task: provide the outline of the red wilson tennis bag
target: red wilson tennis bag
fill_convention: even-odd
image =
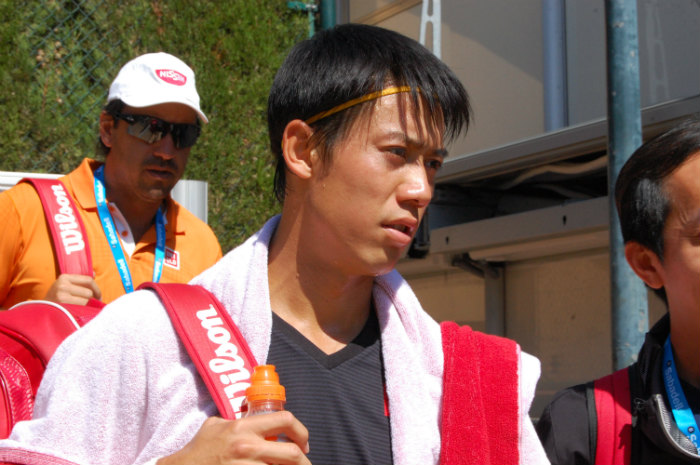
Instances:
[[[6,438],[16,422],[31,418],[36,392],[48,362],[59,344],[69,335],[96,315],[101,310],[101,303],[94,301],[100,306],[87,306],[60,304],[44,301],[28,301],[17,304],[7,311],[0,312],[0,438]]]
[[[139,289],[148,288],[157,293],[168,311],[174,326],[209,390],[223,418],[233,419],[240,415],[241,407],[255,362],[254,358],[244,339],[224,308],[213,295],[201,287],[172,283],[164,284],[144,283]],[[102,309],[103,303],[94,300],[87,306],[60,304],[44,301],[29,301],[18,304],[0,315],[0,438],[7,438],[16,422],[31,419],[37,390],[49,359],[63,340],[94,317]],[[216,354],[223,343],[235,347],[224,356]]]
[[[37,391],[48,362],[56,349],[64,339],[93,318],[105,304],[92,298],[87,306],[60,304],[44,301],[30,301],[19,303],[8,310],[0,312],[0,438],[8,437],[15,423],[31,418]],[[254,359],[245,341],[221,304],[207,291],[200,287],[183,284],[160,284],[146,283],[140,288],[149,288],[157,293],[168,310],[174,325],[203,378],[224,418],[234,418],[239,415],[254,363]],[[40,197],[54,246],[54,251],[61,273],[92,275],[92,265],[87,236],[78,211],[62,183],[58,180],[25,178],[21,181],[34,185]],[[232,360],[223,360],[215,354],[223,339],[237,347]],[[231,367],[226,373],[221,370]]]
[[[44,301],[28,301],[17,304],[9,310],[0,312],[0,438],[7,437],[16,421],[30,419],[37,390],[47,364],[59,344],[69,335],[96,315],[104,304],[92,299],[87,306],[60,304]],[[92,266],[87,237],[79,214],[71,198],[60,181],[53,179],[25,179],[20,182],[28,182],[34,186],[40,197],[54,246],[54,250],[61,273],[83,274],[92,276]]]
[[[9,310],[0,312],[0,438],[8,437],[15,423],[31,418],[37,391],[48,362],[56,349],[64,339],[93,318],[105,304],[92,298],[87,306],[60,304],[44,301],[28,301],[16,305]],[[255,361],[247,344],[223,307],[209,292],[200,287],[183,284],[160,284],[146,283],[140,288],[149,288],[157,293],[168,310],[174,325],[224,418],[234,418],[239,415]],[[34,185],[40,197],[51,236],[60,272],[93,276],[92,265],[87,236],[80,216],[64,186],[59,180],[26,178],[21,181]],[[223,339],[237,347],[230,360],[223,360],[215,354]]]

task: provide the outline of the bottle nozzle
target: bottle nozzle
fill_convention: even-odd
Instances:
[[[249,401],[272,399],[286,401],[285,388],[279,384],[279,377],[275,370],[275,365],[260,365],[255,367],[251,379],[251,385],[246,390],[246,396]]]

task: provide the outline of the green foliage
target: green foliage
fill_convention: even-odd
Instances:
[[[106,100],[109,84],[121,66],[131,58],[146,52],[165,51],[180,57],[195,70],[203,109],[210,121],[191,153],[185,178],[205,180],[209,183],[209,220],[225,252],[240,243],[278,209],[272,193],[273,166],[267,139],[266,110],[267,93],[277,68],[292,45],[307,36],[307,18],[288,9],[284,0],[167,0],[28,0],[0,2],[0,86],[0,104],[5,110],[6,119],[0,127],[0,170],[68,173],[84,156],[95,156],[99,113]]]

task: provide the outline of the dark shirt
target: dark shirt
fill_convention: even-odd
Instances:
[[[379,327],[376,315],[372,312],[363,330],[352,342],[338,352],[328,355],[319,349],[294,328],[274,314],[271,343],[267,363],[275,365],[279,374],[281,384],[285,386],[287,399],[285,408],[293,413],[309,430],[310,460],[314,465],[386,465],[392,463],[389,418],[385,413],[383,368]]]

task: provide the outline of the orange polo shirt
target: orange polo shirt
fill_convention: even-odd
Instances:
[[[52,283],[57,279],[59,272],[50,234],[39,197],[34,188],[29,183],[21,183],[0,194],[0,308],[8,308],[18,302],[33,299],[43,299]],[[166,257],[160,282],[187,282],[221,258],[222,252],[217,239],[210,227],[172,199],[167,200],[166,222]],[[84,223],[91,253],[95,280],[102,293],[102,302],[110,302],[125,292],[116,264],[99,219],[94,192],[94,181],[93,172],[101,163],[86,158],[77,169],[60,179],[73,199]],[[156,238],[155,226],[151,226],[135,246],[131,257],[127,255],[128,265],[135,288],[143,282],[152,281]]]

